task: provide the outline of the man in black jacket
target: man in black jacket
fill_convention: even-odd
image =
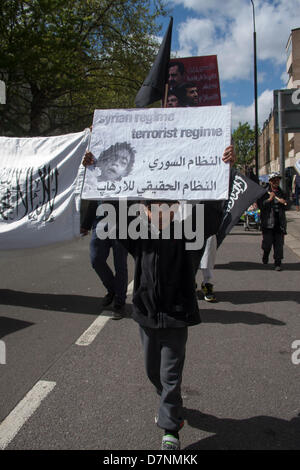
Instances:
[[[285,195],[279,186],[281,177],[278,173],[272,173],[269,178],[269,185],[268,192],[257,202],[261,213],[262,242],[263,256],[262,260],[264,264],[267,264],[269,260],[269,256],[272,246],[274,251],[274,263],[276,271],[281,271],[281,262],[283,258],[284,235],[286,234],[286,217],[285,212],[287,204]]]

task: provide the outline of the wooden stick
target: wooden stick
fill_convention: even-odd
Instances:
[[[169,86],[167,82],[165,85],[165,93],[163,106],[165,109],[167,102],[168,92]]]

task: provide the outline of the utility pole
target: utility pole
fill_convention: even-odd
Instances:
[[[258,158],[258,109],[257,88],[257,65],[256,44],[256,36],[255,15],[255,9],[253,0],[251,0],[252,5],[253,9],[253,32],[254,54],[254,91],[255,113],[255,171],[257,178],[259,177]]]
[[[286,190],[285,167],[285,130],[283,126],[283,112],[282,93],[279,89],[278,92],[278,121],[279,143],[279,152],[280,166],[281,182],[281,186],[284,192]]]

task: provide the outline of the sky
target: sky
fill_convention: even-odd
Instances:
[[[253,9],[251,0],[168,0],[167,5],[174,20],[172,39],[172,55],[183,57],[217,55],[221,90],[222,104],[230,104],[232,108],[232,123],[233,129],[237,127],[239,122],[249,122],[252,127],[254,123],[254,84]],[[300,27],[300,0],[253,0],[255,8],[256,39],[257,49],[258,103],[258,120],[261,127],[268,117],[273,106],[273,90],[286,88],[288,76],[286,72],[286,46],[292,29]],[[169,17],[162,21],[164,35],[169,22]]]

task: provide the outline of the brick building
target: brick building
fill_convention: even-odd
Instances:
[[[292,30],[286,47],[287,55],[287,64],[286,69],[289,76],[287,88],[296,88],[300,87],[300,28]],[[294,166],[295,160],[300,159],[300,132],[295,134],[289,133],[288,136],[288,155],[286,161],[286,167]],[[294,82],[299,81],[299,84]]]
[[[259,137],[259,175],[265,175],[275,171],[280,171],[279,146],[279,134],[275,133],[274,124],[274,115],[272,111],[263,126],[262,131]],[[296,88],[300,86],[300,28],[292,29],[286,48],[287,57],[286,68],[288,75],[288,82],[286,88]],[[295,172],[294,167],[294,162],[300,158],[300,133],[292,134],[288,132],[285,136],[285,163],[287,182],[287,190],[291,183],[292,176]]]

